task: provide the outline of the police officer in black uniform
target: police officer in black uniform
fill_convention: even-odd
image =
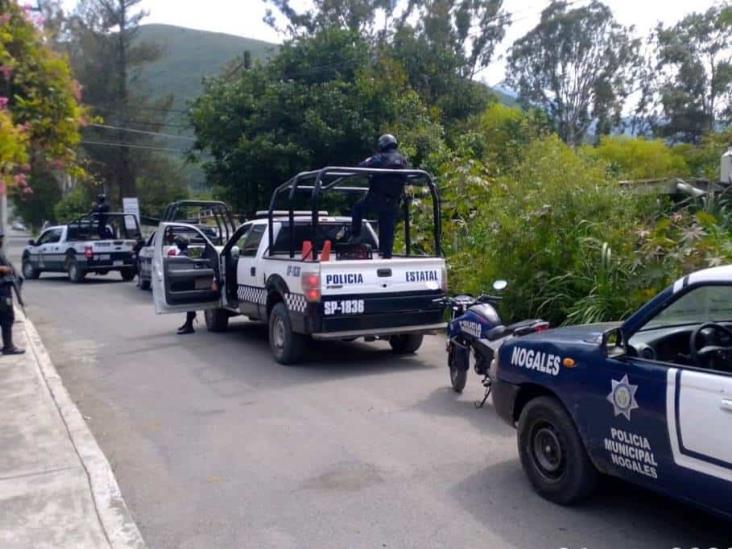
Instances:
[[[394,174],[379,174],[369,176],[369,190],[365,197],[353,206],[352,215],[351,243],[360,243],[363,217],[370,212],[377,214],[379,228],[379,252],[383,259],[391,259],[394,240],[394,234],[400,199],[402,195],[406,181],[406,176]],[[378,153],[359,163],[358,167],[397,169],[404,169],[409,166],[405,158],[399,151],[397,139],[392,134],[385,134],[378,138]]]
[[[179,335],[183,335],[190,334],[195,332],[193,325],[193,323],[196,318],[196,311],[188,311],[186,314],[186,320],[184,324],[178,328],[177,333]],[[178,249],[177,255],[182,256],[189,256],[188,247],[189,241],[184,235],[177,235],[174,240],[175,245]]]
[[[16,275],[15,269],[11,262],[7,259],[3,248],[4,242],[4,234],[0,228],[0,327],[2,335],[3,345],[1,350],[2,354],[7,355],[21,354],[25,352],[24,350],[15,346],[12,339],[12,327],[15,319],[14,314],[12,293],[13,289],[13,280]]]
[[[100,239],[104,239],[107,238],[107,220],[110,209],[109,205],[106,201],[106,196],[104,193],[100,193],[97,198],[97,200],[92,209],[91,214],[95,220],[99,223],[97,228]]]

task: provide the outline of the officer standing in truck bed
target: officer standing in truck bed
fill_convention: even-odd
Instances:
[[[351,243],[360,243],[363,217],[371,211],[378,216],[379,241],[379,251],[382,258],[387,259],[391,258],[394,240],[394,235],[399,203],[406,181],[404,176],[396,174],[374,174],[369,177],[369,190],[365,197],[354,205],[352,209],[352,220]],[[407,159],[398,151],[398,142],[392,134],[384,134],[377,140],[378,153],[359,163],[358,167],[389,169],[404,169],[408,167]]]

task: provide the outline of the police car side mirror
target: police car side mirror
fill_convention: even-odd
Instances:
[[[614,328],[603,333],[602,337],[601,348],[604,356],[611,358],[616,358],[626,354],[624,341],[622,331],[618,328]]]
[[[238,260],[240,256],[240,248],[237,246],[233,246],[231,249],[230,253],[233,260]]]
[[[36,243],[34,239],[30,239],[28,242],[28,245],[33,246],[37,245],[36,244]]]

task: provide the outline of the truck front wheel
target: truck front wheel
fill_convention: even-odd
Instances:
[[[227,310],[220,308],[216,309],[208,309],[204,311],[205,321],[208,332],[224,332],[227,330],[229,317]]]
[[[592,492],[597,480],[597,471],[588,456],[583,443],[571,419],[559,401],[552,397],[542,396],[534,399],[527,403],[520,415],[518,426],[518,447],[522,466],[536,492],[543,497],[553,502],[564,505],[572,504],[586,497]]]
[[[414,354],[420,347],[423,340],[423,334],[403,334],[401,335],[394,335],[389,338],[389,342],[393,352],[396,354]]]
[[[40,270],[36,269],[29,258],[24,258],[22,264],[22,270],[23,276],[27,279],[38,279],[40,275]]]
[[[293,332],[287,309],[285,304],[281,302],[274,305],[269,316],[269,341],[271,349],[276,361],[282,364],[292,364],[298,362],[302,357],[305,347],[305,338],[302,334],[297,334]]]

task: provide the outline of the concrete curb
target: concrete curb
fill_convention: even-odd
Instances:
[[[136,524],[129,513],[110,465],[84,420],[80,412],[70,397],[35,327],[26,315],[16,309],[16,316],[22,323],[27,343],[27,352],[33,356],[43,379],[66,427],[70,439],[86,473],[98,520],[110,546],[115,549],[145,549],[146,545]]]

